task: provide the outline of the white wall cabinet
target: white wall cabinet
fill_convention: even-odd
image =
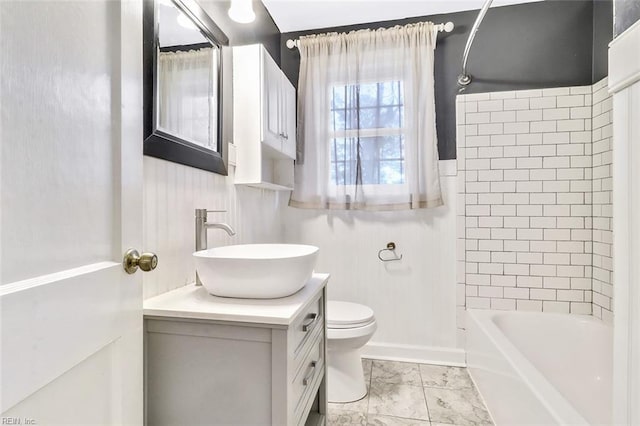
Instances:
[[[283,74],[283,86],[282,90],[283,98],[283,111],[282,115],[284,120],[283,124],[284,136],[282,147],[282,149],[286,156],[295,159],[296,157],[296,140],[297,131],[296,112],[297,106],[296,91],[294,87]]]
[[[263,188],[282,190],[290,190],[293,186],[293,161],[296,155],[296,93],[294,88],[262,45],[241,46],[233,48],[234,138],[236,149],[236,164],[235,183]]]
[[[146,424],[155,426],[170,425],[264,425],[293,426],[326,424],[326,284],[329,277],[325,274],[314,274],[303,289],[287,298],[260,300],[222,298],[209,295],[203,287],[186,286],[144,301],[145,323],[145,390]]]

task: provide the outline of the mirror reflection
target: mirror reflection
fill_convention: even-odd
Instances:
[[[218,113],[220,48],[205,37],[193,21],[170,0],[161,0],[158,7],[157,98],[157,128],[165,132],[213,151],[217,151],[218,141]]]

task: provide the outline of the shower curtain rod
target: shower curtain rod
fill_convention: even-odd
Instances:
[[[475,21],[472,28],[464,50],[462,64],[462,71],[456,81],[463,91],[464,87],[470,84],[472,80],[471,75],[467,71],[467,65],[469,53],[476,34],[483,19],[491,5],[494,0],[486,0]]]
[[[439,32],[446,32],[448,33],[454,30],[454,23],[452,22],[446,22],[448,23],[443,23],[437,24],[435,25]],[[287,48],[291,49],[295,48],[299,46],[299,39],[287,39],[286,44]]]

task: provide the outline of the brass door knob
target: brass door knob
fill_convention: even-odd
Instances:
[[[134,249],[129,249],[125,254],[123,260],[123,267],[125,271],[129,274],[135,273],[138,269],[138,267],[143,271],[147,272],[153,270],[157,267],[158,259],[157,255],[153,253],[144,253],[143,252],[141,256],[138,251]]]

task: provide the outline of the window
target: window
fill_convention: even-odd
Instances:
[[[404,106],[403,85],[402,81],[387,81],[348,85],[333,86],[331,97],[330,150],[330,183],[337,186],[352,185],[358,183],[365,185],[396,185],[405,183]]]
[[[295,166],[295,181],[289,204],[294,207],[318,209],[367,210],[371,211],[428,208],[442,205],[439,176],[435,112],[433,63],[437,30],[433,23],[423,22],[387,29],[354,31],[349,33],[331,33],[300,38],[299,48],[301,59],[298,93],[298,156]]]

